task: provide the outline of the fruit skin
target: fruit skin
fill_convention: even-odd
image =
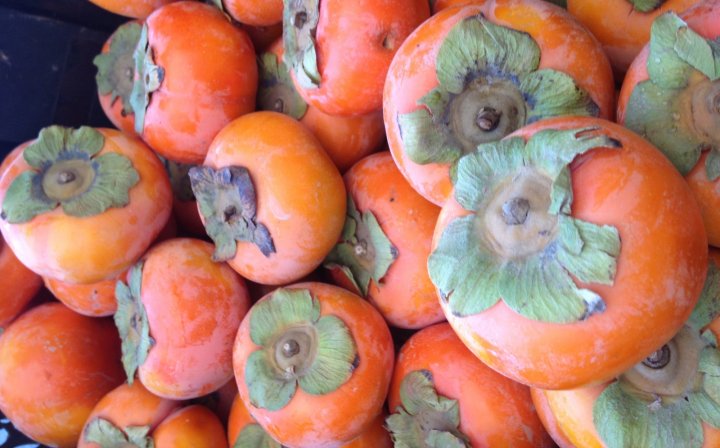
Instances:
[[[91,283],[114,277],[130,267],[147,249],[164,227],[170,215],[172,203],[172,194],[168,178],[160,161],[139,139],[125,135],[115,129],[99,129],[105,138],[105,144],[99,155],[111,152],[123,154],[131,160],[140,177],[139,182],[129,190],[129,204],[120,208],[110,208],[98,215],[86,218],[77,218],[65,214],[60,207],[21,224],[10,224],[4,220],[0,220],[0,230],[7,243],[24,264],[39,275],[73,283]],[[16,176],[30,168],[23,158],[19,157],[7,167],[6,175],[0,178],[0,205],[8,188]]]
[[[44,278],[44,283],[46,287],[55,297],[69,308],[78,313],[91,317],[97,317],[110,316],[116,311],[117,307],[115,296],[115,286],[119,278],[123,280],[126,273],[122,273],[119,277],[88,284],[76,284],[63,282],[49,278]]]
[[[88,418],[77,448],[104,448],[98,444],[85,441],[85,432],[87,425],[96,418],[102,418],[109,421],[122,430],[129,426],[151,426],[150,433],[165,419],[172,413],[181,407],[181,402],[160,398],[151,393],[139,382],[135,382],[131,385],[125,383],[112,390],[99,401]]]
[[[227,166],[242,166],[248,169],[255,189],[257,209],[256,221],[268,227],[276,251],[266,258],[254,243],[238,242],[235,257],[228,262],[233,269],[251,281],[267,285],[285,284],[298,280],[318,267],[337,241],[344,223],[346,204],[345,188],[339,172],[310,131],[290,117],[274,112],[256,112],[239,118],[222,130],[212,144],[204,165],[217,169]]]
[[[416,191],[432,202],[441,206],[449,196],[452,186],[449,175],[450,164],[416,164],[406,156],[397,119],[398,114],[418,110],[417,100],[439,85],[436,74],[435,60],[442,41],[455,24],[464,18],[482,13],[486,18],[494,23],[528,33],[536,41],[542,52],[539,69],[548,68],[564,72],[572,77],[580,88],[585,90],[599,107],[600,117],[610,119],[614,118],[614,87],[611,69],[601,47],[594,37],[565,11],[555,5],[539,0],[478,0],[467,6],[442,10],[414,31],[398,50],[389,70],[384,89],[383,108],[386,131],[390,150],[398,167]]]
[[[84,424],[93,408],[104,395],[123,382],[124,376],[121,363],[119,337],[110,319],[92,319],[75,313],[59,303],[48,303],[37,307],[24,314],[9,326],[0,338],[0,409],[14,424],[19,430],[40,443],[65,448],[75,447]]]
[[[244,24],[252,26],[270,26],[282,22],[283,0],[225,0],[222,2],[225,10],[232,18]]]
[[[595,37],[599,40],[613,67],[616,79],[622,80],[623,76],[633,60],[650,38],[650,30],[653,20],[663,13],[672,10],[679,13],[697,3],[699,0],[669,0],[662,2],[658,9],[648,13],[637,11],[628,0],[612,0],[600,3],[589,0],[567,0],[567,9],[576,19],[590,30]]]
[[[155,448],[228,448],[224,427],[217,416],[204,406],[193,405],[181,409],[175,412],[163,421],[156,429],[153,434]]]
[[[399,46],[414,29],[429,17],[429,3],[424,0],[398,0],[390,2],[383,0],[370,0],[363,2],[350,2],[343,0],[321,0],[320,5],[320,15],[315,37],[318,71],[321,77],[319,87],[306,89],[295,83],[297,89],[308,103],[331,115],[361,115],[382,109],[383,87],[390,64]]]
[[[137,18],[144,18],[151,14],[155,10],[165,5],[178,0],[89,0],[93,3],[102,8],[114,13],[128,17]]]
[[[446,322],[427,327],[414,334],[399,351],[388,398],[390,411],[394,412],[401,405],[400,388],[403,379],[411,372],[418,370],[429,370],[432,375],[432,380],[438,395],[458,401],[460,417],[459,430],[469,438],[470,446],[507,447],[549,447],[554,445],[545,431],[533,407],[529,389],[497,373],[478,360],[463,344]]]
[[[367,302],[354,294],[335,286],[318,283],[300,283],[287,287],[293,289],[307,289],[320,303],[322,315],[332,314],[343,320],[348,327],[355,341],[360,362],[348,381],[332,392],[324,395],[310,395],[299,388],[287,406],[275,412],[254,407],[250,403],[245,377],[245,364],[249,354],[259,348],[250,340],[249,327],[252,308],[241,325],[236,338],[233,356],[234,369],[240,396],[253,417],[271,436],[285,445],[295,447],[340,447],[368,429],[377,415],[381,413],[388,389],[393,368],[393,343],[387,325],[380,314]]]
[[[151,249],[145,256],[141,289],[141,299],[147,313],[151,336],[155,341],[145,361],[139,368],[139,379],[149,391],[159,396],[172,399],[190,399],[214,392],[232,378],[232,350],[234,338],[241,321],[249,307],[249,297],[243,280],[226,264],[212,262],[211,257],[213,249],[211,244],[200,240],[179,238],[167,241]]]
[[[347,189],[352,197],[359,212],[372,211],[386,235],[398,251],[398,255],[379,284],[371,279],[367,298],[383,315],[389,324],[397,327],[418,329],[444,320],[444,315],[438,301],[434,286],[427,273],[427,263],[433,231],[440,211],[438,207],[426,200],[413,190],[398,170],[388,151],[366,157],[351,168],[344,177]]]
[[[183,1],[163,7],[147,18],[149,48],[153,50],[154,63],[164,69],[164,78],[158,90],[152,92],[146,113],[142,137],[152,148],[165,157],[178,162],[194,164],[202,163],[212,139],[228,123],[239,116],[254,110],[257,85],[257,69],[252,42],[243,30],[232,25],[218,9],[208,5],[187,1]]]
[[[522,318],[502,302],[482,313],[462,318],[451,315],[446,303],[441,301],[446,316],[458,335],[473,353],[492,368],[519,382],[544,389],[567,389],[600,383],[618,375],[647,356],[676,334],[690,314],[703,287],[707,265],[707,241],[699,210],[686,183],[666,158],[644,139],[618,125],[600,119],[572,117],[547,120],[525,127],[513,134],[526,138],[542,129],[570,129],[597,126],[605,133],[621,142],[624,148],[617,150],[597,149],[579,157],[571,164],[573,192],[572,216],[592,223],[613,225],[619,230],[621,245],[614,285],[580,285],[598,293],[605,300],[606,310],[574,324],[556,325]],[[434,248],[442,231],[451,219],[468,213],[453,198],[442,209],[434,237]]]
[[[0,328],[4,328],[20,314],[38,292],[42,285],[42,278],[30,270],[20,262],[0,235]]]

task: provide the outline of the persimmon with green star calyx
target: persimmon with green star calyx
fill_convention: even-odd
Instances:
[[[298,91],[308,103],[330,115],[361,115],[382,109],[383,85],[391,62],[401,44],[414,29],[429,17],[429,3],[424,0],[397,0],[390,2],[382,0],[370,0],[360,3],[341,0],[284,0],[283,16],[284,61],[290,69]]]
[[[293,118],[276,112],[260,111],[238,118],[221,131],[213,142],[204,165],[190,170],[191,183],[207,233],[216,245],[213,257],[216,261],[225,261],[245,278],[266,285],[282,285],[298,280],[318,267],[337,241],[342,230],[346,207],[345,187],[337,169],[312,133]]]
[[[649,355],[681,328],[701,294],[707,263],[707,242],[700,212],[686,183],[664,156],[647,141],[624,128],[601,119],[570,117],[542,121],[524,128],[501,141],[480,146],[479,150],[460,159],[454,193],[441,211],[428,264],[430,278],[437,287],[446,318],[469,349],[492,368],[524,384],[547,389],[574,388],[609,380]]]
[[[393,343],[386,323],[375,308],[357,295],[338,287],[319,283],[301,283],[278,289],[264,297],[251,308],[240,327],[235,343],[233,362],[240,398],[258,424],[276,441],[286,446],[323,448],[341,446],[368,430],[381,412],[388,389],[393,366]]]
[[[118,282],[116,289],[118,308],[114,316],[122,341],[123,360],[128,382],[134,382],[136,372],[141,383],[151,392],[159,396],[174,399],[187,399],[196,398],[218,390],[232,377],[232,345],[239,325],[249,306],[247,289],[242,279],[226,264],[212,262],[212,245],[204,241],[179,237],[154,246],[130,271],[126,283]]]
[[[690,318],[675,336],[635,366],[619,375],[616,381],[592,387],[560,391],[532,390],[533,399],[546,426],[560,447],[597,448],[616,448],[630,446],[640,448],[658,448],[682,446],[690,448],[713,447],[720,445],[720,354],[718,350],[715,329],[720,320],[720,271],[716,261],[711,261],[703,292]]]
[[[482,363],[466,348],[447,323],[427,327],[414,334],[403,346],[399,352],[388,399],[391,413],[386,422],[396,446],[445,448],[450,447],[551,447],[552,443],[533,408],[529,389],[499,374]]]
[[[430,253],[430,243],[439,212],[439,208],[422,197],[410,186],[398,170],[389,153],[386,151],[366,157],[352,167],[344,176],[348,195],[348,212],[341,240],[326,258],[324,265],[342,285],[348,281],[352,286],[352,291],[368,299],[383,315],[391,325],[402,328],[422,328],[444,319],[434,287],[427,274],[427,259]]]
[[[15,158],[0,180],[0,229],[7,243],[26,266],[40,275],[72,283],[91,283],[114,277],[130,267],[145,251],[162,230],[170,216],[172,200],[169,182],[160,161],[142,141],[115,130],[84,127],[77,129],[53,126],[40,130],[38,138],[23,151],[23,157]]]
[[[450,195],[457,160],[464,154],[474,151],[478,144],[497,140],[523,126],[545,118],[566,115],[598,116],[609,119],[614,117],[614,88],[610,66],[597,41],[565,11],[555,5],[539,0],[489,0],[442,10],[416,29],[400,48],[390,67],[385,86],[383,111],[389,147],[400,170],[418,192],[433,203],[441,206]]]
[[[197,2],[181,1],[161,8],[148,17],[141,31],[139,42],[134,54],[136,75],[130,99],[135,119],[135,130],[150,147],[165,157],[179,162],[197,164],[202,163],[212,139],[228,123],[239,116],[254,110],[257,85],[257,68],[252,43],[244,30],[234,26],[217,8]]]
[[[650,42],[637,57],[630,68],[621,88],[618,109],[618,121],[649,140],[669,158],[688,182],[701,208],[710,245],[720,246],[720,45],[717,40],[720,35],[720,1],[707,0],[683,12],[682,16],[672,13],[661,14],[653,23]]]

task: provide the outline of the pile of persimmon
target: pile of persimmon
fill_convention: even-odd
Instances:
[[[26,436],[50,447],[404,447],[712,447],[720,441],[720,245],[720,0],[567,0],[371,0],[358,3],[344,0],[91,0],[97,5],[127,17],[95,58],[98,101],[115,129],[50,125],[6,155],[0,167],[0,411]]]

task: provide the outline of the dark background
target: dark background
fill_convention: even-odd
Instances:
[[[94,77],[96,72],[92,60],[114,29],[129,19],[121,17],[105,11],[86,0],[0,0],[0,158],[21,143],[36,137],[40,129],[51,124],[58,124],[75,127],[85,125],[111,127],[98,102]],[[39,445],[24,437],[0,414],[0,448],[35,447]]]

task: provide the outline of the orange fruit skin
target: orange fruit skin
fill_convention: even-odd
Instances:
[[[268,227],[276,252],[266,257],[254,243],[238,242],[235,257],[227,262],[246,279],[266,285],[280,285],[298,280],[318,267],[338,240],[344,223],[346,207],[345,187],[339,172],[311,132],[292,118],[275,112],[256,112],[239,118],[223,129],[213,142],[204,164],[215,169],[228,166],[241,166],[247,168],[255,188],[257,209],[256,221]]]
[[[646,357],[677,333],[689,316],[703,287],[707,265],[707,241],[699,209],[688,186],[667,159],[647,141],[618,125],[599,119],[576,117],[546,120],[523,128],[514,134],[525,139],[543,129],[571,129],[596,126],[605,134],[621,142],[623,148],[616,150],[598,148],[578,157],[571,166],[573,191],[572,216],[592,223],[612,225],[618,229],[621,242],[614,285],[577,284],[599,293],[606,305],[606,310],[583,321],[560,325],[530,320],[517,314],[501,301],[482,313],[464,317],[453,316],[445,302],[440,301],[448,320],[468,348],[490,367],[519,382],[544,389],[568,389],[601,383],[618,375]],[[433,248],[447,225],[453,218],[468,214],[453,198],[443,207],[434,236]]]
[[[0,328],[5,327],[23,311],[40,289],[42,285],[42,278],[26,267],[20,262],[0,235]]]
[[[321,315],[335,315],[347,325],[354,339],[360,361],[349,380],[334,391],[324,395],[311,395],[298,388],[289,403],[277,412],[251,406],[245,376],[245,364],[249,354],[259,348],[250,340],[249,327],[252,308],[241,325],[236,339],[233,357],[234,369],[240,397],[252,416],[273,438],[285,445],[299,448],[304,447],[322,448],[342,446],[370,428],[376,416],[381,413],[388,389],[393,368],[393,343],[387,325],[380,314],[365,300],[339,287],[318,283],[300,283],[288,287],[294,289],[308,289],[313,297],[317,298],[321,307]]]
[[[397,327],[419,329],[445,319],[432,283],[427,272],[427,259],[430,253],[431,240],[440,209],[415,192],[398,170],[389,152],[385,151],[365,158],[352,167],[345,175],[346,187],[352,197],[359,212],[372,212],[386,235],[398,252],[398,256],[379,283],[371,280],[368,295],[369,301],[376,306],[390,324]]]
[[[707,177],[705,166],[707,154],[703,154],[696,165],[685,177],[701,209],[708,238],[709,244],[716,247],[720,247],[720,179],[711,182]],[[708,39],[715,39],[720,36],[720,0],[705,0],[686,10],[681,16],[693,30]],[[623,82],[618,102],[618,123],[624,124],[627,105],[636,85],[649,79],[647,70],[647,60],[649,53],[649,48],[646,44],[631,65]]]
[[[242,25],[242,29],[246,31],[252,41],[255,50],[258,55],[267,50],[276,40],[282,36],[282,22],[268,26],[256,26]]]
[[[0,338],[0,409],[20,431],[40,443],[63,448],[75,447],[84,424],[93,408],[104,395],[123,382],[124,376],[120,359],[120,345],[117,332],[110,319],[92,319],[75,313],[59,303],[50,303],[36,307],[24,314],[9,326]]]
[[[223,5],[228,14],[236,20],[244,24],[252,26],[270,26],[282,22],[283,8],[283,0],[224,0]]]
[[[350,2],[343,0],[322,0],[320,4],[320,12],[315,41],[317,65],[321,80],[318,88],[304,88],[296,82],[296,88],[307,102],[329,115],[361,115],[382,109],[383,87],[390,64],[398,48],[413,30],[429,17],[429,3],[423,0],[397,0],[390,2],[383,0],[369,0],[362,2]]]
[[[236,395],[233,401],[227,424],[227,428],[228,442],[229,446],[233,446],[238,437],[244,428],[249,424],[256,423],[245,406],[239,395]]]
[[[97,317],[110,316],[116,311],[117,307],[115,295],[115,289],[117,281],[125,278],[125,273],[121,273],[118,277],[94,283],[84,284],[76,284],[64,282],[49,278],[44,278],[44,283],[46,287],[55,297],[69,308],[78,313],[91,317]]]
[[[145,361],[139,368],[139,379],[149,391],[159,396],[172,399],[191,399],[216,391],[232,378],[232,350],[234,338],[241,321],[249,306],[249,297],[243,280],[226,264],[213,262],[211,256],[213,249],[210,243],[192,239],[173,239],[154,247],[144,258],[141,298],[147,314],[151,336],[156,342],[151,348]]]
[[[257,69],[253,45],[245,31],[232,25],[220,11],[209,5],[187,1],[182,1],[163,7],[147,18],[149,47],[153,49],[154,63],[164,69],[164,78],[158,90],[152,92],[146,113],[142,138],[157,152],[169,159],[183,163],[198,164],[202,163],[211,141],[224,126],[237,117],[254,110],[257,85]]]
[[[149,15],[155,10],[165,5],[178,0],[89,0],[93,3],[100,7],[116,14],[122,15],[128,17],[143,19]]]
[[[228,446],[223,425],[217,416],[204,406],[193,405],[178,410],[164,420],[155,430],[153,434],[154,443],[156,448],[227,448]]]
[[[0,230],[7,243],[21,262],[39,275],[71,283],[92,283],[115,277],[130,267],[147,249],[164,227],[170,215],[172,203],[172,194],[167,176],[161,162],[142,141],[113,129],[97,129],[105,136],[105,143],[98,155],[113,152],[122,154],[130,159],[140,178],[139,182],[129,190],[129,202],[126,206],[110,208],[98,215],[82,218],[66,215],[60,207],[40,215],[25,223],[12,224],[0,219]],[[19,156],[7,168],[5,175],[0,178],[0,204],[13,180],[21,173],[32,168]]]
[[[394,411],[401,406],[400,389],[402,381],[409,372],[420,370],[430,370],[436,391],[439,395],[458,401],[460,420],[459,430],[468,437],[472,447],[553,447],[551,439],[545,431],[534,409],[528,388],[505,377],[494,371],[481,362],[466,348],[446,322],[424,328],[410,337],[399,352],[388,399],[390,411]]]
[[[150,433],[165,419],[172,413],[180,408],[181,403],[176,401],[161,398],[149,392],[141,383],[136,381],[131,385],[123,384],[110,392],[99,401],[88,418],[77,448],[103,448],[101,445],[87,441],[85,432],[88,424],[97,418],[101,418],[109,421],[122,430],[129,426],[150,426]]]
[[[573,78],[579,87],[585,90],[599,107],[600,117],[610,119],[614,117],[615,97],[612,71],[600,45],[592,35],[563,9],[542,0],[479,0],[468,6],[442,10],[416,29],[401,46],[390,67],[386,80],[383,110],[389,148],[400,170],[414,188],[424,197],[434,203],[441,206],[449,196],[452,186],[449,175],[450,164],[433,163],[421,165],[414,162],[406,155],[397,118],[398,114],[413,112],[421,107],[416,103],[420,98],[438,86],[435,62],[441,44],[453,26],[463,19],[481,13],[494,23],[528,33],[542,50],[538,69],[553,69],[564,72]]]

